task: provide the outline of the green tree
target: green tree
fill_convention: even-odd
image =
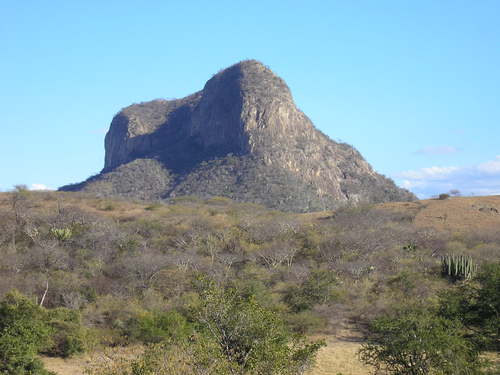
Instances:
[[[500,351],[500,262],[483,265],[480,271],[472,281],[459,283],[456,287],[441,293],[440,298],[440,314],[445,317],[451,319],[458,319],[468,328],[469,333],[477,344],[482,348],[487,348]]]
[[[48,346],[50,342],[51,330],[46,321],[46,315],[44,310],[32,301],[17,292],[10,292],[0,303],[0,374],[16,375],[33,374],[40,375],[49,374],[49,372],[43,369],[43,366],[36,356],[39,351]]]
[[[180,342],[171,342],[167,341],[149,346],[143,355],[138,359],[132,362],[130,366],[130,374],[135,375],[225,375],[239,374],[238,367],[228,361],[224,356],[219,345],[208,337],[196,333],[192,335],[190,340],[184,340]],[[119,375],[124,375],[122,370]],[[102,375],[100,372],[95,375]]]
[[[141,341],[144,343],[158,343],[170,339],[178,341],[186,337],[192,333],[192,328],[189,324],[184,316],[175,311],[162,312],[158,311],[152,312],[144,312],[130,319],[127,323],[124,332],[132,341]]]
[[[234,288],[219,288],[212,283],[207,283],[200,292],[201,298],[201,304],[193,311],[193,315],[198,323],[201,331],[204,335],[217,344],[223,356],[230,366],[233,374],[300,374],[311,365],[316,353],[324,343],[320,341],[307,343],[304,337],[292,333],[280,315],[273,311],[258,304],[252,296],[243,299]]]
[[[374,366],[376,370],[397,375],[422,375],[437,374],[442,375],[481,374],[478,350],[463,336],[463,327],[458,321],[450,320],[439,316],[433,312],[422,308],[400,310],[392,316],[385,316],[377,318],[370,324],[368,340],[359,351],[360,360],[366,364]]]

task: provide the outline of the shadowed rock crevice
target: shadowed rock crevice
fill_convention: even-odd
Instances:
[[[86,190],[102,195],[120,195],[144,199],[165,199],[181,195],[194,195],[202,197],[225,196],[235,200],[253,202],[288,211],[313,211],[360,203],[411,200],[416,198],[409,192],[399,188],[390,180],[376,173],[357,151],[349,145],[335,142],[316,129],[306,115],[295,106],[290,90],[284,81],[262,64],[254,60],[247,60],[234,65],[216,74],[207,82],[202,90],[185,98],[173,100],[157,100],[129,106],[118,113],[113,119],[105,140],[105,166],[101,173],[80,184],[64,186],[61,190]]]

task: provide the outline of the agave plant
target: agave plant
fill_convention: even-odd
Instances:
[[[72,237],[72,232],[71,228],[51,228],[50,230],[50,234],[55,238],[61,241],[63,241],[67,240]]]

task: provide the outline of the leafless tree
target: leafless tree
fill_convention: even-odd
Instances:
[[[297,253],[299,249],[295,244],[288,242],[283,241],[279,241],[274,243],[260,251],[258,255],[263,261],[270,269],[274,269],[284,264],[288,267],[292,266],[294,258]]]

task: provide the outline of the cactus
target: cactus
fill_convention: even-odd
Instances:
[[[449,254],[441,257],[442,275],[450,278],[455,281],[458,280],[468,280],[472,278],[475,274],[478,268],[477,264],[474,262],[470,256]]]

